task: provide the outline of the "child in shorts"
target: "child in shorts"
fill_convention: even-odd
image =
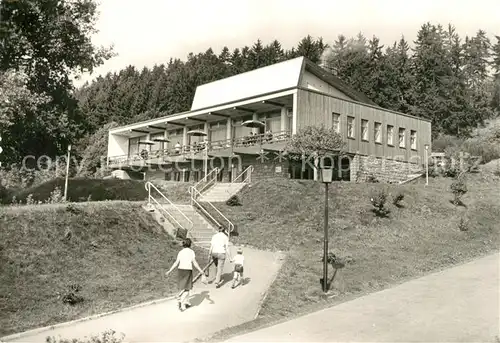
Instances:
[[[244,262],[244,258],[243,253],[241,248],[239,248],[236,255],[233,260],[234,264],[234,270],[233,283],[232,287],[233,289],[239,285],[240,284],[244,285],[243,284],[243,275],[244,267],[243,269]]]

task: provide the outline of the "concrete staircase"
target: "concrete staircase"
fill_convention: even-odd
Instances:
[[[157,222],[173,237],[177,236],[178,223],[188,230],[188,236],[192,239],[194,244],[203,248],[209,249],[211,238],[216,232],[215,228],[200,214],[196,210],[192,205],[183,205],[162,203],[159,205],[155,204],[150,206],[144,206],[145,209],[152,213]],[[181,214],[178,210],[179,210],[183,213]]]
[[[209,249],[212,236],[217,232],[215,228],[191,205],[175,205],[193,222],[193,226],[190,232],[190,236],[193,240],[196,245]]]
[[[210,189],[200,196],[199,201],[202,202],[225,202],[234,195],[238,193],[242,188],[244,188],[247,183],[217,183],[210,188]]]

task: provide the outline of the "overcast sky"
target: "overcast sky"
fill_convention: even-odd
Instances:
[[[167,62],[171,57],[185,59],[189,52],[203,52],[211,46],[217,54],[226,45],[230,50],[246,45],[250,46],[259,38],[266,44],[277,38],[286,49],[295,46],[299,40],[308,34],[314,37],[322,36],[326,43],[332,43],[340,33],[349,37],[361,32],[368,37],[375,35],[381,39],[382,44],[391,44],[403,35],[412,42],[420,26],[428,21],[445,25],[451,22],[462,36],[475,34],[478,29],[483,29],[493,38],[495,34],[500,36],[500,0],[322,0],[122,0],[100,0],[100,17],[97,24],[98,33],[92,38],[95,44],[107,46],[114,43],[114,50],[119,54],[97,69],[92,76],[86,74],[81,81],[88,80],[110,71],[117,71],[130,64],[139,68]]]

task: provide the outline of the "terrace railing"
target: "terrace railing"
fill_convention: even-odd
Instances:
[[[234,138],[233,140],[229,139],[191,144],[191,145],[173,147],[165,149],[153,150],[150,151],[146,149],[136,153],[132,154],[118,156],[108,157],[108,164],[130,164],[136,162],[145,163],[157,159],[163,159],[167,157],[174,157],[181,156],[188,157],[196,154],[203,155],[206,143],[208,152],[216,152],[214,151],[230,148],[234,148],[247,147],[266,144],[272,144],[285,141],[290,138],[291,135],[289,131],[281,131],[283,132],[267,133]]]

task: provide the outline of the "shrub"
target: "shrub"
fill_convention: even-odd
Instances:
[[[461,146],[463,151],[470,154],[472,156],[476,156],[481,157],[481,163],[487,163],[493,160],[500,158],[500,149],[496,145],[489,142],[485,142],[477,140],[467,140]]]
[[[454,196],[453,204],[458,205],[462,204],[461,198],[468,191],[465,179],[464,174],[462,174],[457,177],[457,179],[450,185],[450,189]]]
[[[393,198],[392,204],[397,207],[402,207],[401,201],[402,202],[404,198],[404,194],[402,192],[398,192]]]
[[[1,184],[0,185],[0,203],[5,203],[9,197],[10,193],[6,187]]]
[[[80,295],[79,294],[80,289],[81,291],[81,286],[76,284],[74,284],[69,286],[68,290],[64,296],[62,298],[63,303],[66,303],[70,305],[75,305],[84,301],[84,298]]]
[[[76,215],[82,213],[82,210],[78,208],[73,204],[68,204],[66,207],[66,211]]]
[[[242,205],[238,196],[237,195],[233,195],[226,201],[226,205],[231,206],[240,206]]]
[[[33,198],[33,194],[29,194],[26,199],[26,204],[28,205],[32,205],[36,204],[36,202]]]
[[[62,193],[60,188],[57,185],[52,192],[51,191],[49,199],[47,199],[46,203],[50,204],[61,203],[65,202],[64,197]]]
[[[340,258],[333,253],[331,252],[329,252],[327,258],[327,262],[335,269],[339,269],[344,268],[346,262],[345,259]],[[321,262],[324,262],[324,256],[321,257]]]
[[[377,178],[372,174],[371,174],[367,176],[366,182],[371,183],[377,183],[379,182]]]
[[[123,332],[119,337],[115,337],[116,331],[112,330],[108,330],[104,332],[99,336],[94,335],[89,338],[81,339],[76,339],[58,338],[47,336],[46,339],[46,343],[118,343],[122,342],[124,338]]]
[[[387,193],[383,190],[381,190],[374,194],[370,199],[370,201],[374,208],[372,210],[378,218],[379,217],[386,217],[390,212],[385,206],[387,198]]]
[[[458,227],[460,231],[468,231],[469,227],[468,222],[464,217],[461,217],[459,223],[458,222]]]
[[[469,172],[473,166],[473,162],[469,153],[466,153],[458,147],[450,147],[445,149],[445,158],[444,156],[445,163],[443,175],[449,177],[455,177],[464,172]]]

